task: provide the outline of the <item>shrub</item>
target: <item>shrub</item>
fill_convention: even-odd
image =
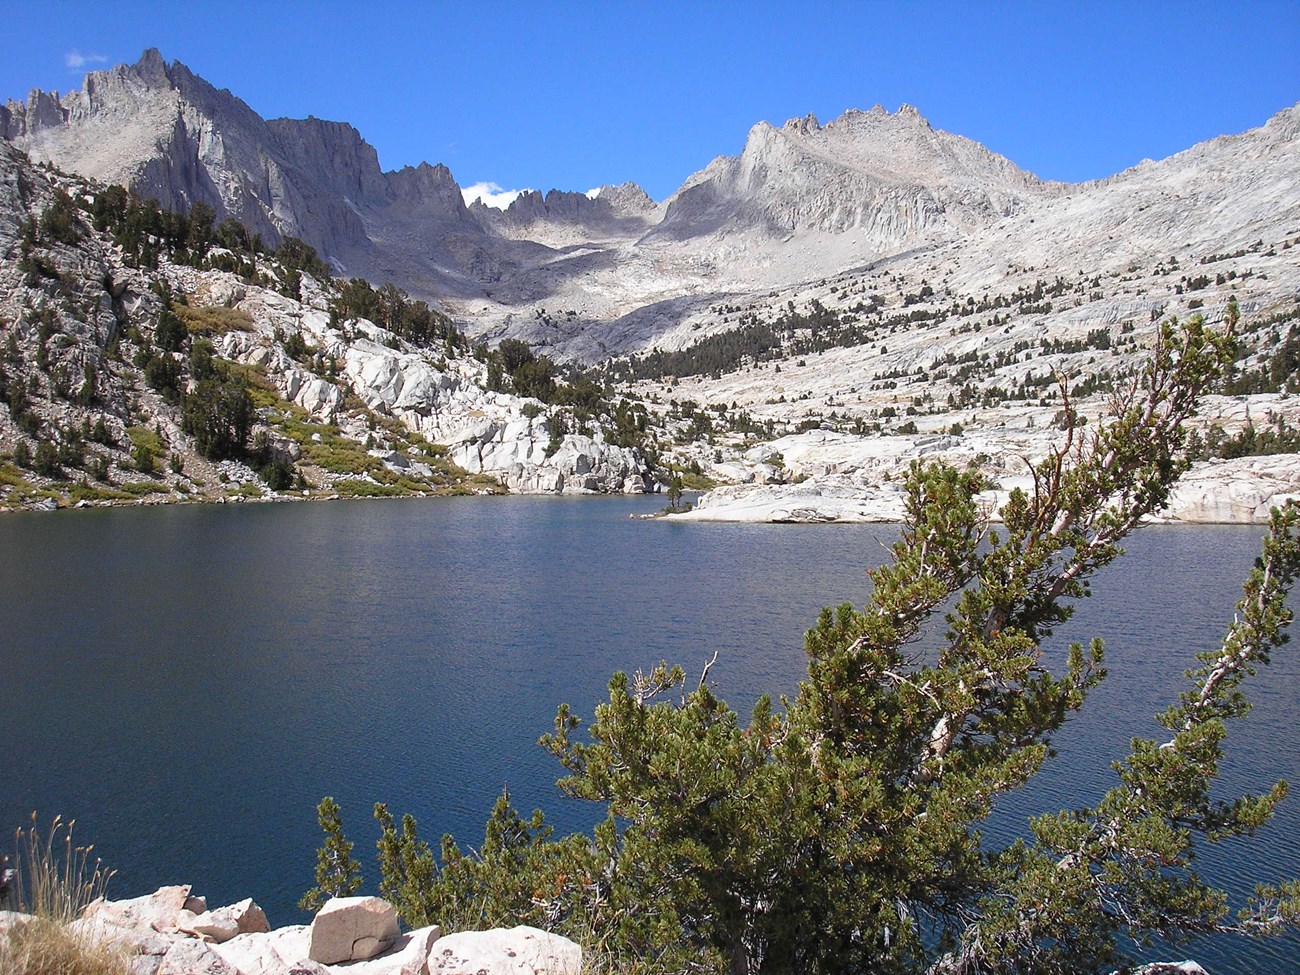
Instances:
[[[72,246],[80,242],[84,236],[85,229],[75,203],[65,191],[57,189],[54,201],[43,212],[40,222],[40,233],[49,240]]]
[[[62,473],[60,465],[58,447],[46,440],[42,440],[37,444],[32,463],[32,469],[39,475],[50,478],[58,478]]]
[[[155,333],[155,339],[158,347],[166,352],[175,352],[180,351],[189,334],[186,324],[177,314],[169,309],[163,309],[159,315]]]
[[[176,402],[180,396],[182,385],[182,372],[180,363],[169,353],[153,354],[147,361],[144,368],[144,378],[149,386],[162,394],[167,401]]]
[[[173,310],[184,323],[190,334],[207,335],[220,334],[230,331],[252,331],[254,327],[251,316],[241,309],[229,308],[222,306],[194,306],[177,304],[173,306]]]

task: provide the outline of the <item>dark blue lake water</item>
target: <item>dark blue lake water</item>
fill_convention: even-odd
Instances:
[[[476,845],[489,807],[504,784],[524,811],[540,805],[561,830],[589,824],[594,810],[560,798],[552,783],[561,770],[534,743],[563,701],[589,717],[612,671],[678,661],[695,673],[718,650],[713,683],[743,714],[761,692],[792,692],[803,671],[802,635],[822,605],[867,597],[866,568],[882,560],[894,527],[677,525],[628,519],[661,504],[654,499],[509,498],[105,510],[0,517],[0,825],[8,832],[37,815],[77,817],[77,830],[118,873],[111,892],[126,897],[169,883],[191,883],[215,905],[252,895],[277,925],[303,921],[293,904],[313,880],[317,800],[334,794],[373,885],[373,802],[414,813],[431,842],[447,830]],[[1173,699],[1192,650],[1215,646],[1259,544],[1259,528],[1159,528],[1134,536],[1127,556],[1096,578],[1094,594],[1052,646],[1100,634],[1107,641],[1110,676],[1060,743],[1060,754],[1012,809],[1037,811],[1089,804],[1113,781],[1108,762],[1123,755],[1131,735],[1159,733],[1150,716]],[[1278,777],[1300,781],[1300,660],[1284,651],[1251,690],[1257,709],[1230,737],[1226,786],[1261,789]],[[1300,795],[1255,840],[1208,850],[1201,869],[1238,889],[1300,874]],[[1198,957],[1215,974],[1300,969],[1300,938],[1248,944],[1220,941],[1154,952]],[[1014,820],[1005,810],[993,832]]]

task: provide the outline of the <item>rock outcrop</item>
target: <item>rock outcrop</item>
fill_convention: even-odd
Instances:
[[[192,918],[178,918],[177,925],[180,929],[216,943],[224,943],[241,934],[269,932],[270,928],[265,914],[261,908],[250,899],[212,911],[205,910]]]
[[[271,929],[251,898],[210,912],[209,921],[197,924],[192,907],[205,906],[185,885],[161,888],[152,894],[121,901],[95,901],[71,927],[79,937],[113,941],[127,953],[133,975],[445,975],[580,975],[582,955],[580,946],[563,937],[527,926],[443,935],[436,924],[402,934],[393,905],[378,897],[331,898],[310,924]],[[29,915],[0,911],[0,938],[32,921]],[[229,937],[230,923],[241,931]]]
[[[582,952],[579,946],[566,939],[529,926],[520,926],[514,928],[452,934],[441,938],[428,955],[428,975],[532,975],[539,972],[548,972],[557,975],[579,975],[582,969]]]
[[[602,433],[554,435],[554,422],[535,401],[487,389],[486,366],[469,356],[450,359],[396,343],[392,334],[363,319],[351,324],[348,335],[330,327],[328,314],[321,308],[288,299],[269,290],[240,287],[211,274],[186,283],[215,301],[227,302],[251,315],[256,331],[227,333],[217,342],[220,353],[238,361],[259,364],[275,379],[283,395],[317,419],[333,422],[350,390],[372,411],[396,418],[430,442],[447,446],[449,459],[468,472],[492,476],[516,493],[637,493],[655,490],[655,480],[638,450],[608,444]],[[341,365],[341,382],[313,376],[274,347],[275,334],[300,333],[304,340]]]
[[[735,482],[702,494],[691,511],[668,516],[677,520],[752,522],[900,522],[906,514],[902,483],[913,460],[942,459],[961,468],[976,462],[995,482],[997,488],[980,496],[979,502],[994,513],[1014,487],[1033,490],[1027,464],[1042,458],[1053,443],[1051,432],[1040,427],[1018,431],[980,431],[968,436],[923,435],[904,437],[861,437],[817,430],[787,437],[751,450],[736,463],[722,465],[713,472]],[[1266,524],[1272,508],[1300,498],[1300,454],[1273,455],[1197,462],[1176,486],[1167,505],[1153,521],[1218,524]],[[779,468],[769,461],[779,457]]]

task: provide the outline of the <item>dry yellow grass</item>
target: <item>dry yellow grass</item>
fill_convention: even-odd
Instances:
[[[102,895],[113,872],[105,870],[98,859],[92,860],[93,846],[77,846],[73,839],[74,823],[55,818],[47,835],[42,837],[33,814],[30,828],[16,831],[17,858],[13,908],[22,913],[34,915],[31,921],[0,936],[0,975],[126,975],[130,970],[126,954],[120,947],[95,941],[69,928],[67,923],[79,916],[87,904]]]
[[[216,305],[210,306],[192,306],[179,304],[173,304],[173,310],[182,320],[191,334],[206,335],[221,334],[230,331],[251,331],[254,327],[251,316],[243,310]]]
[[[128,975],[130,968],[128,955],[119,946],[94,941],[69,929],[64,923],[39,917],[20,929],[11,932],[7,938],[0,936],[0,975]]]

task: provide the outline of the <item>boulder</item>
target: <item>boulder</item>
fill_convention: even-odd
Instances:
[[[428,975],[579,975],[582,964],[582,950],[577,944],[563,937],[528,926],[520,926],[510,929],[495,929],[479,932],[461,932],[443,937],[433,946],[428,959]]]
[[[308,412],[314,418],[328,422],[332,422],[343,404],[344,394],[338,386],[325,380],[317,378],[310,378],[302,383],[301,387],[291,399]]]
[[[202,941],[191,939],[183,939],[175,942],[163,957],[156,975],[241,975],[240,971],[224,959],[208,944]]]
[[[400,934],[395,907],[387,901],[375,896],[356,896],[330,899],[321,909],[311,924],[308,958],[326,965],[372,958],[393,946]]]
[[[244,975],[279,975],[288,967],[298,962],[307,963],[310,939],[309,928],[304,925],[295,925],[264,932],[241,934],[226,942],[213,946],[214,950]]]
[[[119,901],[96,900],[86,907],[82,914],[82,920],[96,921],[103,925],[126,929],[161,931],[175,931],[177,919],[190,900],[190,885],[161,887],[152,894]]]
[[[439,927],[435,925],[418,929],[400,936],[388,951],[371,959],[350,963],[346,969],[347,975],[428,975],[427,961],[435,942],[439,940],[441,932]]]
[[[180,929],[219,943],[227,942],[240,934],[268,932],[271,928],[262,909],[249,898],[235,904],[202,913],[188,922],[177,922]]]
[[[12,931],[19,930],[35,919],[32,915],[14,911],[0,911],[0,939],[4,938]]]

